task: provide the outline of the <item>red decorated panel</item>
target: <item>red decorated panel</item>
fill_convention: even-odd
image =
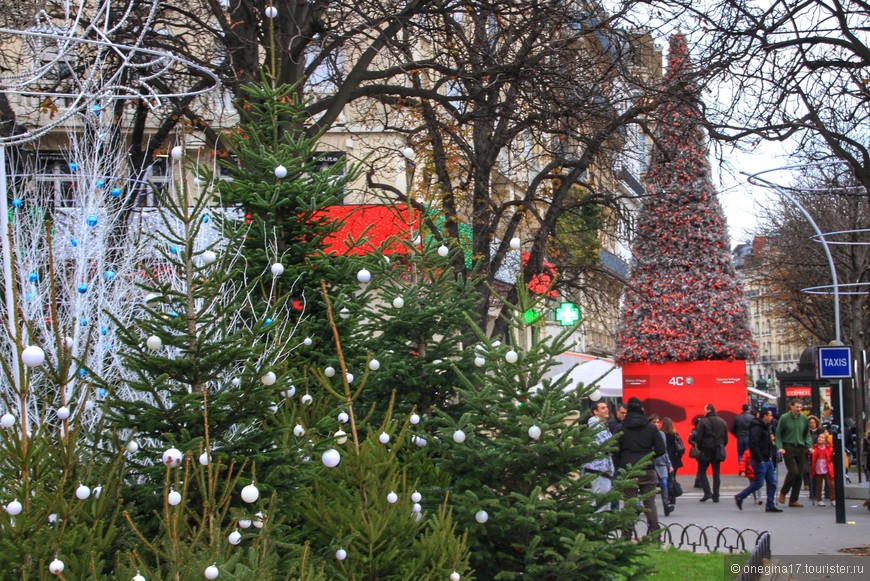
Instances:
[[[736,414],[740,413],[743,404],[748,402],[745,379],[746,375],[745,360],[730,361],[696,361],[655,364],[645,363],[628,363],[622,366],[623,382],[623,402],[634,396],[642,401],[647,415],[654,413],[672,419],[678,432],[686,444],[692,428],[692,418],[704,415],[704,408],[707,403],[713,403],[719,416],[729,425],[729,442],[727,459],[721,466],[722,474],[734,474],[738,472],[736,441],[730,433],[730,428]],[[697,469],[696,462],[688,457],[688,452],[683,458],[684,466],[680,472],[684,475],[692,473]]]

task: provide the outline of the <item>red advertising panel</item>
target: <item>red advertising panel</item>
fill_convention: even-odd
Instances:
[[[712,403],[715,407],[718,415],[729,425],[729,439],[727,459],[721,466],[722,474],[736,474],[739,470],[735,439],[730,435],[730,427],[736,414],[740,413],[742,406],[747,400],[745,361],[695,361],[657,364],[641,363],[623,364],[623,402],[634,396],[642,401],[647,415],[654,413],[672,419],[678,432],[686,444],[692,428],[692,420],[696,417],[703,416],[705,404]],[[683,458],[684,466],[681,472],[685,474],[696,470],[696,463],[685,454]]]

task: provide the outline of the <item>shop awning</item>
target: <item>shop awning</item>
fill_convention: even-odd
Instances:
[[[777,396],[757,389],[752,387],[746,387],[747,391],[757,396],[766,398],[772,401],[775,401],[779,398]]]
[[[547,377],[553,379],[568,374],[568,383],[565,388],[565,392],[576,389],[580,384],[587,386],[594,384],[603,397],[621,398],[622,394],[622,371],[611,358],[601,358],[586,354],[566,352],[556,357],[557,364],[549,370]]]

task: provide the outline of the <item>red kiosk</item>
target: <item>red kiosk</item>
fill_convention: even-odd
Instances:
[[[626,363],[622,366],[623,380],[623,401],[635,396],[642,401],[646,413],[671,418],[685,443],[691,431],[693,418],[704,415],[704,406],[710,402],[716,407],[717,413],[730,427],[736,414],[740,412],[743,404],[747,402],[745,361],[740,360],[730,361],[713,360],[663,363]],[[727,460],[721,464],[721,474],[734,474],[738,472],[736,439],[729,437]],[[686,454],[683,459],[684,463],[692,462]]]

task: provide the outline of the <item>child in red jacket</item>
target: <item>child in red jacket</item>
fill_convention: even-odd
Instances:
[[[739,470],[739,475],[744,476],[748,479],[750,483],[754,480],[754,472],[751,461],[751,455],[749,449],[746,449],[740,461]],[[763,504],[756,492],[753,492],[753,499],[758,504]]]
[[[835,494],[833,474],[834,473],[833,460],[833,448],[829,445],[825,433],[818,435],[818,442],[813,448],[810,465],[811,478],[815,481],[816,503],[819,506],[826,506],[822,498],[823,482],[827,482],[829,492],[832,503],[835,502]]]

